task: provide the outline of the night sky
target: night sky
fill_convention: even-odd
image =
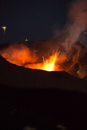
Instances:
[[[15,1],[9,0],[1,0],[0,4],[0,44],[7,43],[19,42],[23,41],[27,38],[30,41],[40,40],[44,40],[52,38],[56,36],[55,31],[58,30],[62,30],[64,27],[67,21],[67,13],[69,8],[70,0],[20,0],[22,1],[16,0]],[[1,28],[2,26],[6,26],[7,28],[5,34],[4,32],[2,28]]]

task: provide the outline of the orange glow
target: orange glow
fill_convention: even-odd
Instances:
[[[58,56],[57,52],[55,53],[51,56],[50,55],[49,59],[43,61],[43,63],[31,64],[25,65],[26,68],[38,69],[43,70],[50,71],[54,71],[55,69],[55,65],[57,58],[57,54]]]
[[[43,70],[52,71],[54,70],[55,64],[57,58],[57,54],[56,53],[53,55],[46,61],[45,62],[43,66]]]
[[[41,58],[43,58],[42,61],[42,63],[40,57],[36,55],[38,54],[36,52],[32,50],[32,51],[27,47],[23,45],[21,45],[21,46],[17,44],[18,45],[12,45],[0,52],[0,53],[2,56],[3,57],[8,61],[11,63],[15,64],[19,66],[24,66],[25,68],[38,69],[48,71],[60,71],[58,64],[55,63],[58,63],[60,60],[61,59],[57,56],[59,56],[59,52],[57,51],[55,51],[57,52],[53,51],[52,55],[47,58],[44,58],[44,56]]]

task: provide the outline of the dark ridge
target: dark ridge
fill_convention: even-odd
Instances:
[[[59,78],[64,79],[70,79],[70,78],[74,79],[74,77],[68,73],[64,71],[54,71],[50,72],[47,72],[51,74],[50,75],[54,76],[52,77],[57,77],[59,80]],[[77,79],[78,79],[78,78],[77,77]]]

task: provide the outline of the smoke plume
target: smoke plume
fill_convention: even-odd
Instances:
[[[69,23],[67,25],[68,35],[65,43],[67,44],[68,43],[67,47],[65,48],[69,49],[73,43],[76,43],[74,42],[78,41],[79,36],[81,33],[82,32],[87,29],[87,1],[85,0],[77,0],[73,2],[72,2],[69,9],[68,13],[67,17],[68,15]]]

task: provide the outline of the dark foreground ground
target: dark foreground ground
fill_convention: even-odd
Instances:
[[[23,89],[11,88],[6,86],[0,85],[0,116],[1,120],[0,125],[0,130],[26,130],[24,129],[29,130],[29,125],[32,129],[34,128],[38,130],[86,130],[87,128],[87,94],[79,93],[81,92],[66,91],[55,89]]]

